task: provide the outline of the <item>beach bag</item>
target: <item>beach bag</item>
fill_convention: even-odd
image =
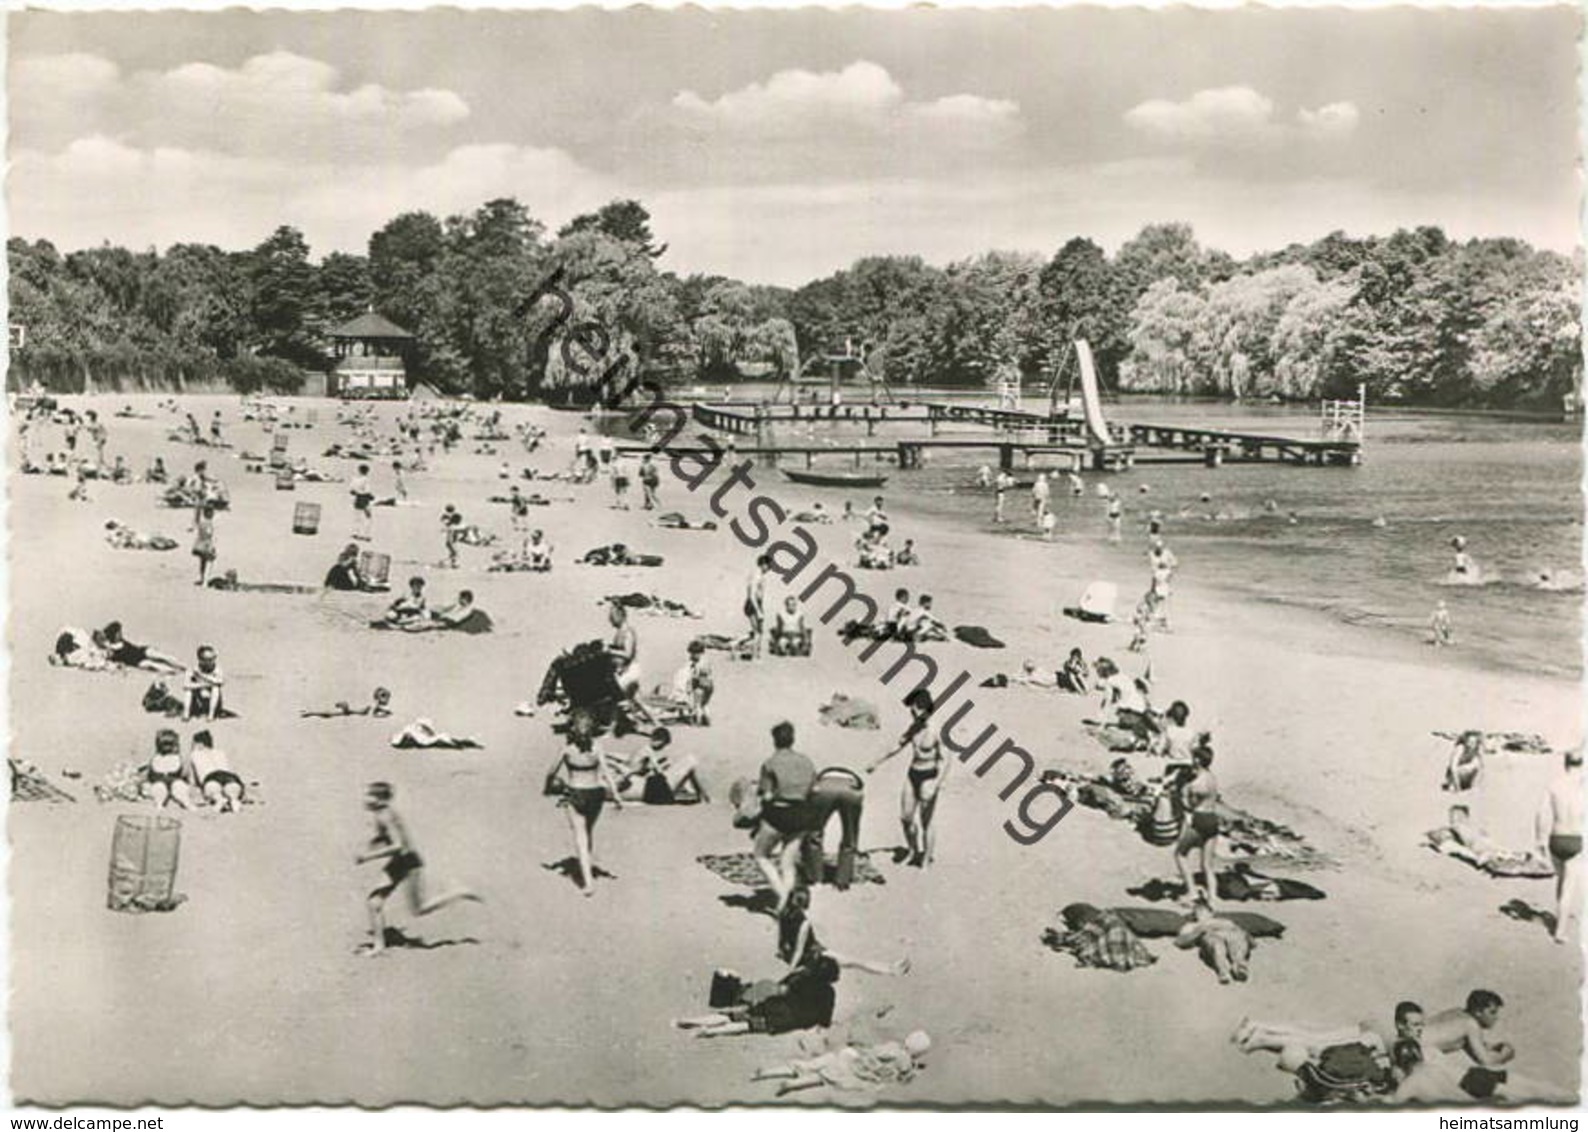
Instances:
[[[719,969],[714,971],[707,1005],[714,1010],[720,1010],[738,1004],[745,989],[744,981],[734,972]]]
[[[107,905],[110,910],[125,912],[168,910],[180,902],[174,890],[180,847],[181,821],[162,816],[120,815],[114,830],[109,872]]]
[[[359,572],[368,587],[375,588],[388,588],[391,560],[389,555],[365,550],[359,557]]]
[[[309,502],[297,502],[294,508],[292,533],[303,535],[316,535],[318,532],[322,509],[321,504]]]
[[[1182,829],[1183,815],[1180,807],[1176,804],[1172,794],[1166,792],[1159,795],[1151,811],[1142,818],[1140,828],[1143,838],[1150,844],[1164,846],[1174,843],[1178,838]]]

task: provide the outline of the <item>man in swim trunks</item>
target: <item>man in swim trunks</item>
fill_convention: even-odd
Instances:
[[[762,764],[759,776],[760,822],[754,841],[754,857],[777,897],[777,910],[781,913],[794,890],[796,857],[808,823],[808,800],[816,775],[816,768],[808,757],[794,749],[795,731],[791,723],[784,721],[771,728],[775,752]]]
[[[1217,807],[1219,800],[1219,786],[1210,769],[1214,754],[1209,736],[1204,733],[1197,737],[1192,752],[1192,769],[1180,789],[1182,808],[1185,815],[1185,823],[1175,847],[1175,862],[1189,897],[1200,899],[1211,906],[1216,883],[1216,842],[1221,829]],[[1199,850],[1201,871],[1206,887],[1199,889],[1188,867],[1190,854]]]
[[[755,569],[748,580],[743,611],[749,623],[749,632],[746,640],[755,654],[759,656],[766,619],[766,593],[767,577],[771,568],[771,557],[764,554],[758,557]]]
[[[385,904],[392,894],[407,883],[411,910],[415,916],[425,916],[453,903],[465,900],[483,902],[481,897],[471,891],[459,889],[425,901],[423,889],[423,860],[412,841],[400,816],[391,805],[395,790],[388,782],[373,782],[367,788],[364,805],[374,820],[374,833],[365,851],[354,858],[357,865],[380,861],[384,863],[386,881],[369,892],[367,900],[371,939],[358,953],[367,956],[381,955],[386,946]]]
[[[1562,773],[1550,784],[1537,814],[1536,827],[1541,857],[1546,852],[1554,866],[1556,875],[1556,910],[1553,937],[1557,944],[1567,943],[1571,937],[1566,924],[1575,922],[1580,899],[1581,861],[1583,823],[1583,750],[1579,748],[1565,753]]]
[[[201,645],[197,651],[197,665],[186,673],[185,688],[187,699],[185,718],[189,720],[200,718],[213,720],[219,717],[223,709],[222,697],[225,680],[224,675],[218,664],[218,653],[211,645]]]

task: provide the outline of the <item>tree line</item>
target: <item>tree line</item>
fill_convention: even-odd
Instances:
[[[570,370],[544,332],[561,311],[525,300],[555,271],[574,304],[573,320],[597,322],[646,375],[671,383],[724,382],[815,372],[835,353],[856,353],[890,385],[987,386],[1018,376],[1028,388],[1043,387],[1070,364],[1069,343],[1089,340],[1105,386],[1121,391],[1299,399],[1349,394],[1364,384],[1371,399],[1451,406],[1558,407],[1563,394],[1580,388],[1579,262],[1513,239],[1451,240],[1435,226],[1358,239],[1341,233],[1241,260],[1201,246],[1185,224],[1150,224],[1110,256],[1089,238],[1070,238],[1050,257],[993,251],[939,268],[913,256],[870,257],[797,288],[758,286],[719,276],[666,272],[647,211],[636,201],[616,201],[551,233],[516,200],[498,198],[463,216],[402,213],[371,235],[366,255],[331,252],[315,262],[300,231],[283,226],[250,251],[178,243],[162,254],[105,245],[62,255],[48,241],[9,240],[11,323],[25,325],[25,346],[12,352],[12,384],[37,382],[49,388],[297,390],[307,372],[331,367],[329,331],[370,308],[414,333],[410,372],[444,392],[489,397],[587,398],[594,375]]]

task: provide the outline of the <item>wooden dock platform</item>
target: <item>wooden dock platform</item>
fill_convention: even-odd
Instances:
[[[1030,467],[1042,456],[1059,457],[1065,467],[1122,470],[1132,466],[1140,449],[1166,450],[1184,455],[1158,458],[1144,456],[1143,462],[1200,462],[1212,469],[1226,464],[1273,462],[1315,467],[1359,466],[1362,461],[1362,441],[1350,438],[1308,439],[1184,425],[1142,423],[1108,424],[1109,443],[1101,443],[1088,433],[1084,419],[1064,413],[1048,414],[975,405],[929,402],[906,406],[732,406],[694,402],[690,410],[696,424],[734,436],[754,436],[759,444],[738,451],[775,461],[783,455],[805,455],[807,468],[818,454],[853,456],[857,465],[868,456],[894,461],[902,469],[919,467],[932,450],[984,450],[996,452],[1000,468]],[[773,445],[766,443],[768,428],[774,424],[800,421],[862,424],[871,437],[880,426],[896,424],[927,425],[929,435],[876,445]],[[942,439],[941,427],[961,423],[992,431],[992,436]]]

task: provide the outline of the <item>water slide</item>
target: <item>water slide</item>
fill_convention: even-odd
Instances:
[[[1092,355],[1089,345],[1085,340],[1076,339],[1075,346],[1078,360],[1084,412],[1089,439],[1095,444],[1106,445],[1112,442],[1102,410],[1099,388]]]

